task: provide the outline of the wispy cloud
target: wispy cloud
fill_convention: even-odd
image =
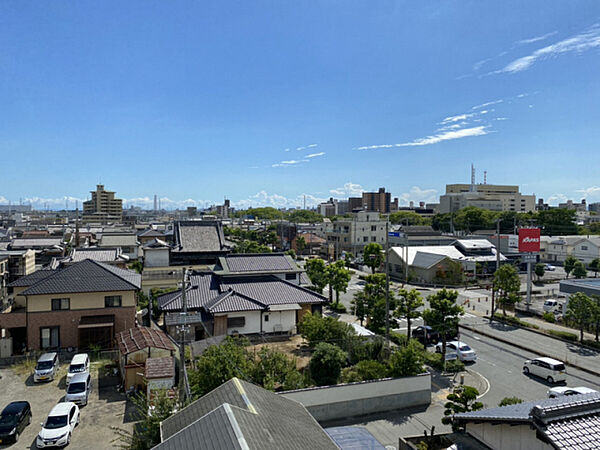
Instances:
[[[387,144],[377,145],[358,147],[357,150],[364,150],[385,149],[405,147],[409,147],[430,145],[449,140],[459,139],[461,138],[486,135],[490,132],[487,130],[488,126],[476,126],[478,127],[465,128],[457,130],[451,130],[447,131],[408,142],[395,144]]]
[[[465,120],[477,114],[475,113],[468,113],[463,114],[452,116],[447,117],[440,122],[441,126],[446,124],[460,121]]]
[[[306,155],[305,157],[308,158],[312,158],[322,156],[326,154],[325,152],[317,152],[319,153],[314,153]]]
[[[581,53],[587,50],[600,47],[600,25],[596,24],[584,32],[560,41],[556,43],[539,49],[528,55],[517,59],[511,62],[503,68],[490,73],[517,73],[529,69],[538,61],[563,54],[572,52]]]
[[[488,106],[499,104],[504,102],[504,100],[503,99],[499,99],[497,100],[491,101],[476,105],[471,108],[473,110],[475,110],[487,107]]]
[[[591,197],[592,198],[597,199],[595,198],[600,198],[600,187],[596,186],[586,188],[577,190],[575,191],[583,195],[583,197],[587,199]]]
[[[336,188],[329,191],[331,195],[340,196],[357,196],[362,194],[365,190],[360,184],[356,184],[351,182],[347,182],[341,187]]]
[[[309,160],[305,159],[301,159],[303,160],[286,160],[282,161],[279,163],[272,164],[272,167],[282,167],[300,164],[303,163],[309,162]]]
[[[398,196],[399,200],[402,204],[409,204],[411,200],[416,203],[422,201],[429,203],[437,202],[438,198],[436,189],[423,189],[417,186],[413,186],[408,192],[403,193]]]
[[[516,42],[517,45],[524,45],[533,43],[541,41],[546,39],[558,33],[555,31],[553,32],[547,33],[543,35],[521,40]]]

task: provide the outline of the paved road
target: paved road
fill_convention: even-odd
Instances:
[[[461,329],[460,339],[470,345],[478,353],[478,360],[474,364],[470,364],[468,368],[476,371],[485,377],[490,383],[490,390],[480,400],[488,407],[495,407],[503,397],[515,396],[527,401],[545,398],[548,390],[551,386],[544,380],[531,376],[527,376],[522,373],[523,362],[538,355],[472,332]],[[600,377],[569,367],[567,367],[567,386],[586,386],[600,391]]]

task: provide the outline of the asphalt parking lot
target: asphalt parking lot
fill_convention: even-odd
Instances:
[[[116,447],[114,441],[116,434],[110,427],[118,427],[128,431],[132,431],[133,425],[131,403],[126,402],[125,395],[117,391],[118,377],[101,374],[100,380],[96,372],[92,370],[93,380],[93,387],[88,405],[81,408],[80,425],[74,430],[69,448],[80,449],[111,449]],[[0,448],[23,449],[36,449],[35,440],[41,428],[40,423],[44,421],[47,415],[53,407],[62,400],[65,394],[65,378],[67,366],[63,364],[58,377],[53,382],[34,384],[31,376],[20,375],[7,368],[0,368],[0,408],[4,408],[10,401],[25,400],[31,404],[32,412],[32,424],[25,428],[17,443],[7,446],[0,446]]]

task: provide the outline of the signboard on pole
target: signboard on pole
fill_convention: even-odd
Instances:
[[[520,253],[527,252],[536,253],[540,251],[540,237],[541,233],[539,228],[520,228],[519,231],[519,243],[518,245]]]

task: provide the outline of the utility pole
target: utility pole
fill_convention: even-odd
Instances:
[[[496,230],[496,271],[499,269],[500,265],[500,224],[501,220],[499,217],[496,224],[497,225]],[[493,280],[492,283],[492,298],[490,316],[490,322],[492,322],[494,314],[495,302],[495,285]]]
[[[389,264],[388,260],[389,248],[389,216],[386,220],[386,244],[385,257],[386,279],[386,313],[385,317],[386,335],[386,345],[389,350],[389,288]]]
[[[187,376],[185,364],[185,339],[188,327],[187,322],[187,302],[186,298],[187,282],[187,268],[182,268],[182,292],[181,296],[182,302],[181,325],[179,326],[180,336],[180,359],[181,363],[180,368],[180,397],[182,404],[186,404],[189,399],[189,385],[187,380]]]

